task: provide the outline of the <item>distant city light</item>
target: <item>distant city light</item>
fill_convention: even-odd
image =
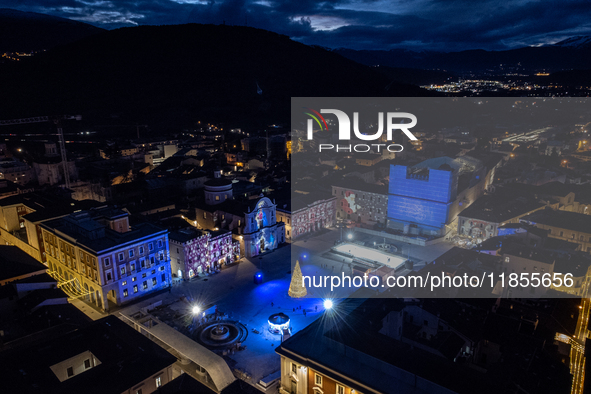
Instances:
[[[325,300],[323,304],[325,309],[328,310],[332,309],[333,305],[333,304],[332,300],[328,299],[326,300]]]

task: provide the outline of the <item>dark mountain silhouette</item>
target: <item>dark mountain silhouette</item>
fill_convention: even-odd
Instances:
[[[448,53],[427,51],[419,52],[401,49],[387,51],[379,50],[356,50],[341,48],[333,51],[347,58],[366,65],[373,66],[377,65],[400,68],[431,69],[445,70],[452,72],[483,72],[497,68],[501,65],[505,67],[518,67],[525,72],[533,72],[542,70],[553,71],[588,68],[591,63],[591,37],[574,37],[556,44],[537,47],[530,47],[501,51],[469,50],[465,51]]]
[[[115,116],[133,119],[166,119],[171,124],[200,119],[223,120],[243,124],[259,121],[289,121],[290,97],[303,96],[409,96],[424,95],[425,91],[415,86],[391,83],[391,79],[371,68],[346,59],[335,53],[295,42],[282,35],[249,27],[188,24],[171,26],[143,26],[109,31],[60,47],[18,63],[0,65],[0,82],[5,89],[0,104],[0,118],[46,114],[81,113],[91,116]]]
[[[11,9],[0,8],[0,52],[27,52],[53,48],[53,47],[73,42],[88,36],[102,32],[104,30],[88,24],[67,19],[48,15],[30,12],[23,12]]]

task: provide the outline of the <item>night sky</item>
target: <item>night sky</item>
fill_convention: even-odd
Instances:
[[[408,48],[416,50],[430,50],[453,51],[468,49],[498,50],[555,43],[568,37],[591,34],[591,6],[588,0],[491,1],[487,0],[368,0],[332,0],[324,1],[306,0],[284,1],[262,0],[215,0],[209,1],[189,0],[0,0],[0,7],[48,14],[86,22],[107,29],[138,25],[180,24],[189,22],[252,26],[281,33],[301,42],[333,48],[374,49]]]

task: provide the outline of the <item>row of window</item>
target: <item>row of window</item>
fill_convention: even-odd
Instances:
[[[586,241],[585,240],[584,234],[579,236],[579,241],[582,242]],[[570,237],[570,239],[575,240],[576,236],[575,232],[574,234],[573,232]],[[559,234],[560,237],[565,237],[564,232],[565,231],[560,231]],[[550,234],[554,234],[555,236],[555,230],[554,232],[551,228],[550,230]],[[589,237],[588,240],[589,243],[591,243],[591,237]],[[566,237],[568,237],[567,235]]]
[[[316,372],[314,372],[314,381],[315,387],[322,388],[323,386],[323,382],[324,380],[322,375]],[[345,394],[345,386],[336,383],[336,387],[335,392],[337,394]],[[293,374],[297,374],[298,366],[297,364],[293,363],[291,363],[291,371]]]
[[[148,290],[148,281],[143,281],[142,286],[143,291]],[[137,291],[139,291],[138,285],[133,285],[132,289],[134,294],[139,292]],[[129,296],[129,292],[127,288],[123,289],[123,294],[124,298]],[[162,274],[161,278],[162,284],[166,283],[166,275]],[[157,286],[157,278],[153,277],[155,278],[152,278],[152,284],[153,286]],[[121,284],[125,285],[127,284],[127,280]],[[133,281],[137,280],[135,276],[132,280]]]
[[[118,261],[121,261],[120,262],[125,260],[125,253],[123,252],[119,252],[118,255]],[[109,266],[111,262],[111,261],[110,257],[106,257],[102,260],[105,266]],[[129,258],[134,258],[135,256],[135,250],[133,249],[129,249],[127,255],[128,253]],[[139,251],[139,255],[143,255],[145,251],[143,245],[142,245],[138,247]],[[149,252],[154,250],[154,246],[152,242],[148,243],[148,248]],[[163,244],[162,240],[158,240],[157,243],[157,248],[161,248]],[[163,255],[164,251],[161,251],[160,254]],[[163,260],[163,258],[160,259]]]

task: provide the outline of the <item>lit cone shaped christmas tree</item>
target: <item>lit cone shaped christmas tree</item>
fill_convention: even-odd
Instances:
[[[298,260],[296,262],[295,268],[293,272],[289,289],[288,295],[293,298],[301,298],[307,295],[307,290],[305,286],[304,286],[302,274]]]

